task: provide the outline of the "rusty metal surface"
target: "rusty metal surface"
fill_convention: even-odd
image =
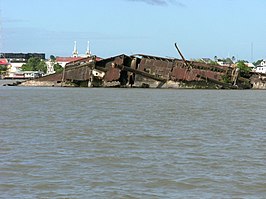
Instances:
[[[86,81],[90,79],[91,77],[92,71],[95,67],[95,63],[97,60],[101,60],[98,57],[94,56],[93,57],[89,57],[81,59],[68,63],[65,68],[63,72],[63,80],[66,81]]]
[[[115,65],[122,65],[126,62],[125,61],[130,59],[131,58],[123,54],[121,55],[117,55],[119,56],[112,57],[96,62],[96,66],[98,69],[103,68],[107,69],[107,71],[105,75],[104,80],[108,82],[115,81],[119,81],[120,77],[120,69],[116,68],[115,69]]]
[[[208,65],[203,63],[192,62],[188,62],[191,67],[191,68],[186,66],[182,60],[174,59],[166,59],[157,57],[149,56],[142,56],[139,66],[139,70],[144,71],[162,78],[165,78],[169,80],[178,81],[198,81],[202,80],[196,75],[201,74],[211,79],[215,79],[218,81],[222,80],[221,79],[221,75],[225,73],[224,69],[217,66]]]
[[[121,87],[130,84],[130,85],[153,84],[160,84],[160,85],[169,80],[176,82],[192,82],[212,80],[212,82],[221,82],[223,77],[224,76],[230,74],[231,69],[215,65],[211,65],[199,62],[194,62],[180,59],[168,58],[146,55],[141,54],[129,56],[122,54],[120,55],[101,60],[91,59],[84,59],[73,62],[67,65],[64,72],[64,80],[75,81],[89,81],[94,80],[92,71],[96,69],[103,72],[103,78],[95,78],[99,81],[110,82],[120,82]],[[98,82],[97,84],[102,86],[102,82]]]
[[[66,70],[64,73],[64,80],[74,80],[81,81],[88,80],[90,77],[91,69],[87,66],[83,66],[85,67],[76,68],[72,70]]]
[[[115,81],[119,81],[120,75],[120,70],[117,68],[115,68],[111,66],[109,66],[108,70],[105,75],[104,80],[108,82]]]
[[[62,73],[57,73],[41,77],[37,79],[34,80],[38,81],[52,81],[61,82],[62,80],[62,74],[64,73],[60,72]]]

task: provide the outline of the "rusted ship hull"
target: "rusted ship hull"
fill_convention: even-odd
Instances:
[[[168,58],[161,57],[139,54],[130,56],[123,54],[105,59],[100,59],[97,57],[89,57],[69,63],[65,66],[64,70],[61,75],[57,75],[58,79],[54,79],[53,81],[65,83],[70,82],[82,87],[127,87],[162,88],[244,88],[252,88],[250,74],[242,76],[240,71],[236,68],[224,67],[217,64],[208,64],[200,62],[187,61],[175,43],[175,46],[181,58],[182,59]],[[53,79],[53,76],[42,78],[43,79]]]
[[[239,77],[239,74],[235,74],[234,69],[227,67],[222,67],[218,65],[212,65],[199,62],[193,62],[180,59],[174,59],[145,55],[136,55],[128,56],[123,54],[98,61],[97,61],[92,57],[80,61],[67,64],[62,76],[62,81],[68,81],[77,83],[78,85],[92,87],[127,87],[172,88],[236,88],[234,87],[243,88],[250,88],[249,79]]]

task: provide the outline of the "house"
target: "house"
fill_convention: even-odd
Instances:
[[[46,74],[48,75],[53,74],[55,73],[54,68],[54,64],[56,63],[52,62],[54,61],[48,60],[45,62],[47,66],[47,70]]]
[[[266,73],[266,60],[262,60],[262,61],[259,66],[258,65],[255,69],[254,68],[255,72],[260,73]]]
[[[5,79],[31,79],[40,77],[44,75],[44,73],[40,71],[14,71],[16,72],[12,71],[10,72],[9,72],[8,76],[5,76]]]
[[[80,57],[56,57],[55,63],[59,64],[60,65],[64,68],[65,67],[67,63],[76,61],[84,58]]]
[[[217,61],[216,61],[218,65],[225,67],[232,67],[234,63],[232,60],[233,59],[227,58],[225,59],[217,59]]]
[[[30,79],[35,78],[41,77],[45,74],[43,72],[37,71],[22,71],[22,72],[24,76],[24,78]]]
[[[256,70],[255,69],[255,65],[253,63],[249,62],[248,62],[244,64],[246,65],[246,66],[250,68],[251,68],[252,71]]]

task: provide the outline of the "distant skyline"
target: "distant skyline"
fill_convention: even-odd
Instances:
[[[47,59],[50,55],[61,56],[71,56],[75,40],[80,54],[85,54],[88,40],[90,43],[90,48],[93,54],[104,58],[121,54],[147,54],[165,57],[179,57],[174,47],[174,43],[177,42],[182,52],[187,59],[196,58],[212,58],[216,56],[223,58],[235,56],[237,59],[255,61],[266,57],[266,11],[266,0],[141,0],[77,0],[73,1],[67,0],[62,1],[58,0],[0,0],[0,52],[45,52]]]

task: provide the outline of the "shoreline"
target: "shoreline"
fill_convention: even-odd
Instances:
[[[21,83],[26,81],[28,80],[22,79],[0,79],[0,86],[16,86]]]
[[[137,81],[132,85],[128,83],[124,85],[121,85],[121,82],[112,80],[113,81],[104,80],[106,79],[101,79],[99,84],[92,84],[92,82],[88,80],[77,81],[73,80],[63,81],[62,73],[58,73],[34,79],[0,79],[0,86],[13,86],[36,87],[73,87],[96,88],[100,87],[107,88],[160,88],[165,89],[169,88],[176,89],[216,89],[241,90],[245,89],[246,90],[266,90],[266,76],[261,74],[252,74],[252,76],[248,78],[248,87],[234,86],[229,83],[225,83],[221,84],[220,82],[214,81],[212,79],[208,79],[197,81],[177,81],[167,80],[163,82],[163,85],[159,86],[161,82],[157,80],[147,81],[144,79]]]
[[[81,86],[71,82],[48,81],[32,80],[7,80],[1,79],[0,82],[0,86],[7,86],[28,87],[56,87],[83,88],[132,88],[132,89],[136,88],[157,89],[190,89],[195,90],[193,89],[200,90],[252,90],[266,90],[266,82],[262,81],[253,81],[252,83],[253,87],[246,89],[234,87],[230,88],[226,88],[209,86],[204,85],[204,86],[197,83],[191,84],[186,84],[179,82],[175,82],[175,84],[172,84],[172,82],[166,83],[164,87],[159,88],[153,87],[135,86],[131,87],[130,85],[123,86],[107,86],[91,87],[87,85]]]

